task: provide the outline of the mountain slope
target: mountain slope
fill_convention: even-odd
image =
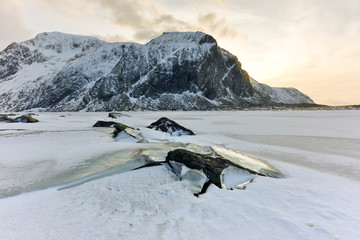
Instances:
[[[258,83],[257,81],[250,77],[250,81],[254,89],[256,90],[257,94],[259,94],[264,98],[277,103],[296,104],[306,103],[310,104],[315,103],[308,96],[302,93],[298,90],[294,88],[283,88],[271,87],[265,84]]]
[[[84,110],[89,111],[134,110],[142,109],[153,110],[202,110],[238,108],[260,105],[314,103],[311,99],[294,89],[279,89],[260,84],[250,78],[235,56],[218,46],[216,40],[209,35],[200,32],[166,33],[144,45],[133,43],[108,43],[94,38],[53,32],[39,34],[33,39],[19,43],[13,43],[0,53],[0,111],[19,111],[36,108],[41,108],[51,111],[73,111]]]

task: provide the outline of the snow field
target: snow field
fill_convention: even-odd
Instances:
[[[341,111],[297,112],[288,111],[284,112],[129,112],[130,117],[115,119],[127,125],[144,127],[160,117],[165,116],[196,132],[197,136],[172,137],[171,141],[191,142],[204,145],[223,144],[234,149],[257,155],[269,161],[288,175],[284,180],[258,176],[245,190],[223,190],[211,185],[207,193],[197,198],[192,195],[196,188],[188,181],[180,181],[163,166],[141,169],[98,179],[75,187],[59,191],[57,187],[26,193],[11,197],[0,199],[0,239],[347,239],[351,240],[360,238],[360,206],[358,202],[360,195],[359,180],[356,176],[360,165],[358,152],[360,133],[357,124],[360,118],[360,111]],[[64,118],[58,118],[59,113],[38,113],[39,124],[0,124],[0,144],[2,155],[0,162],[0,189],[4,188],[4,173],[8,171],[7,182],[19,182],[20,173],[35,171],[40,178],[44,173],[40,168],[28,168],[39,161],[47,163],[52,155],[52,162],[57,166],[50,173],[62,171],[82,163],[95,155],[108,154],[131,147],[137,143],[115,142],[107,132],[90,128],[96,121],[106,119],[106,113],[74,113]],[[20,172],[15,177],[11,172]],[[14,129],[28,129],[21,132]],[[15,150],[22,146],[22,151]]]

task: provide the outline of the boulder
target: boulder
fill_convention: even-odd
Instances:
[[[191,135],[195,135],[195,133],[189,129],[186,128],[180,125],[174,121],[169,119],[165,117],[163,117],[161,118],[155,122],[146,127],[152,129],[153,129],[171,134],[172,136]]]
[[[118,119],[116,118],[124,117],[128,117],[128,115],[121,113],[116,112],[112,112],[108,114],[108,117],[111,118]]]
[[[35,123],[40,121],[36,119],[29,115],[23,115],[19,117],[15,117],[17,118],[13,119],[13,122],[31,123]]]
[[[115,127],[113,126],[118,123],[111,121],[98,121],[92,126],[95,127]]]
[[[98,121],[92,126],[95,127],[111,127],[115,128],[114,133],[113,131],[113,136],[114,138],[117,137],[118,134],[123,131],[127,128],[133,129],[133,128],[128,126],[124,124],[111,121]]]
[[[247,170],[236,164],[222,157],[210,154],[206,155],[192,152],[187,150],[181,149],[176,149],[176,150],[168,152],[165,162],[168,164],[172,172],[178,174],[179,170],[179,166],[177,163],[183,164],[190,169],[197,170],[200,174],[202,171],[208,180],[204,184],[200,192],[193,195],[197,196],[204,193],[205,193],[207,189],[211,183],[215,185],[220,188],[227,188],[223,182],[224,176],[224,170],[230,168],[242,169],[242,175],[246,175],[246,179],[245,179],[238,183],[243,189],[245,183],[250,183],[255,178],[250,174],[255,174],[257,173],[250,170]],[[176,161],[176,164],[171,163]]]
[[[12,119],[8,117],[8,115],[1,114],[0,117],[0,122],[12,122]]]
[[[40,121],[34,118],[29,115],[22,115],[18,117],[14,118],[10,118],[9,115],[2,114],[1,116],[0,114],[0,121],[10,122],[14,122],[29,123],[35,123]]]

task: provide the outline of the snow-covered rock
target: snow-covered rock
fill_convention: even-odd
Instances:
[[[191,130],[184,127],[180,125],[174,121],[165,117],[163,117],[152,123],[146,128],[154,129],[159,131],[166,132],[173,136],[191,135],[195,135],[195,133]]]
[[[40,121],[36,119],[29,115],[23,115],[13,118],[9,117],[9,115],[5,114],[0,114],[0,122],[18,123],[35,123]]]
[[[277,103],[293,104],[306,103],[314,103],[308,96],[302,93],[298,90],[294,88],[283,88],[271,87],[265,84],[259,83],[257,81],[250,77],[250,82],[255,90],[256,90],[257,94],[261,95],[261,97],[265,98]]]
[[[313,103],[310,98],[294,89],[272,88],[251,79],[236,57],[218,46],[216,41],[212,36],[199,32],[175,32],[165,33],[144,45],[135,43],[108,43],[92,37],[72,35],[56,32],[38,34],[35,38],[24,42],[10,44],[4,51],[0,52],[0,111],[20,111],[30,109],[42,109],[52,111],[79,111],[137,110],[141,109],[154,110],[198,110],[227,109],[261,105]]]

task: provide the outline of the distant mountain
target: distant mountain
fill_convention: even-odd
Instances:
[[[92,37],[80,36],[53,32],[39,34],[33,39],[19,43],[13,43],[0,53],[0,111],[21,111],[31,109],[41,109],[49,111],[81,111],[140,110],[208,110],[237,109],[256,106],[269,106],[283,104],[315,104],[310,98],[297,90],[292,88],[274,88],[261,84],[250,78],[247,72],[241,68],[241,64],[235,56],[218,46],[216,41],[212,36],[199,32],[179,32],[165,33],[144,45],[135,43],[108,43]]]

